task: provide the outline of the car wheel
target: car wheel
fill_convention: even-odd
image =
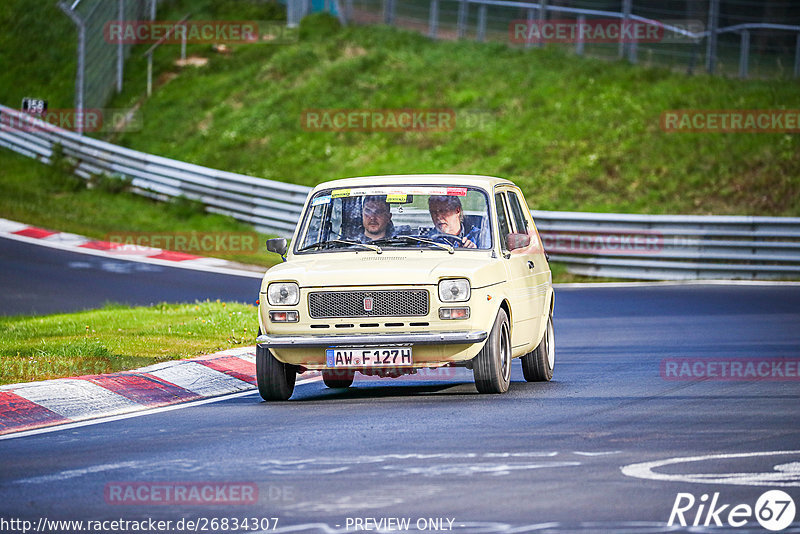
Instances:
[[[292,395],[296,379],[296,371],[294,366],[286,364],[277,360],[267,348],[257,345],[256,352],[256,375],[259,392],[262,398],[267,401],[282,400],[288,400]]]
[[[538,381],[547,381],[552,380],[555,360],[555,352],[554,335],[552,315],[549,315],[545,333],[539,345],[532,351],[521,358],[524,378],[529,382]]]
[[[506,311],[500,308],[492,330],[483,348],[473,361],[473,373],[477,390],[481,393],[503,393],[508,390],[510,381],[511,363],[511,349],[509,323]]]
[[[356,372],[344,369],[337,369],[333,370],[322,370],[323,383],[329,388],[336,389],[347,388],[351,386],[354,380],[355,373]]]

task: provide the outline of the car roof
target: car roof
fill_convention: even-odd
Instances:
[[[391,185],[428,185],[471,186],[483,188],[490,191],[496,185],[515,185],[509,180],[497,177],[478,175],[446,174],[409,174],[407,175],[384,175],[346,178],[320,183],[315,187],[314,191],[331,187],[349,187]]]

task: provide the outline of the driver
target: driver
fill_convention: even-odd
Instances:
[[[469,248],[476,248],[480,233],[480,229],[474,226],[469,229],[465,228],[463,211],[460,199],[456,196],[444,195],[435,195],[428,198],[430,215],[436,230],[430,237],[435,240],[439,236],[451,236],[456,239],[442,239],[446,243]]]
[[[362,217],[363,233],[356,239],[363,243],[378,239],[390,237],[393,232],[393,226],[391,222],[392,216],[389,205],[384,196],[371,195],[364,198],[362,210]]]

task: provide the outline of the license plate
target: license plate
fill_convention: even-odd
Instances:
[[[326,363],[327,367],[371,367],[408,366],[412,364],[412,351],[411,347],[378,347],[374,348],[332,348],[326,349]]]

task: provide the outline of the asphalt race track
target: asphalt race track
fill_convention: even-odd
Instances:
[[[109,302],[133,305],[148,305],[163,302],[192,302],[196,300],[219,299],[255,304],[261,282],[256,278],[233,276],[123,260],[49,248],[0,237],[0,315],[41,314],[75,311],[100,307]]]
[[[0,516],[32,521],[73,520],[171,520],[162,532],[233,532],[233,519],[278,518],[277,532],[311,532],[402,531],[392,517],[409,522],[410,531],[501,532],[664,532],[684,529],[667,524],[679,493],[686,494],[678,504],[694,532],[768,532],[751,516],[736,530],[728,523],[730,510],[741,504],[753,508],[764,491],[781,489],[800,506],[800,386],[797,369],[783,363],[800,359],[800,286],[667,285],[642,287],[557,289],[555,322],[557,349],[555,380],[549,383],[525,383],[516,360],[509,394],[495,396],[477,395],[469,370],[419,379],[358,379],[349,390],[328,390],[319,380],[299,385],[289,402],[266,404],[254,393],[170,411],[0,441]],[[193,298],[211,289],[197,286],[181,297],[180,288],[164,280],[145,288],[136,272],[120,278],[137,284],[131,299]],[[703,368],[711,375],[711,362],[743,365],[736,380],[669,375],[671,371]],[[224,489],[201,502],[164,502],[179,487]],[[256,490],[255,504],[237,504],[228,488]],[[131,525],[108,523],[102,532],[123,531]],[[706,513],[712,500],[725,510],[710,518]],[[91,279],[87,284],[115,285],[109,277]],[[748,376],[747,363],[769,375]],[[800,518],[782,532],[800,532]],[[60,291],[57,279],[44,281],[55,293]],[[231,290],[231,298],[248,295],[244,289]],[[229,279],[231,286],[256,281]],[[4,270],[8,243],[2,241]],[[63,292],[80,293],[81,286]],[[717,517],[724,527],[712,527]]]

